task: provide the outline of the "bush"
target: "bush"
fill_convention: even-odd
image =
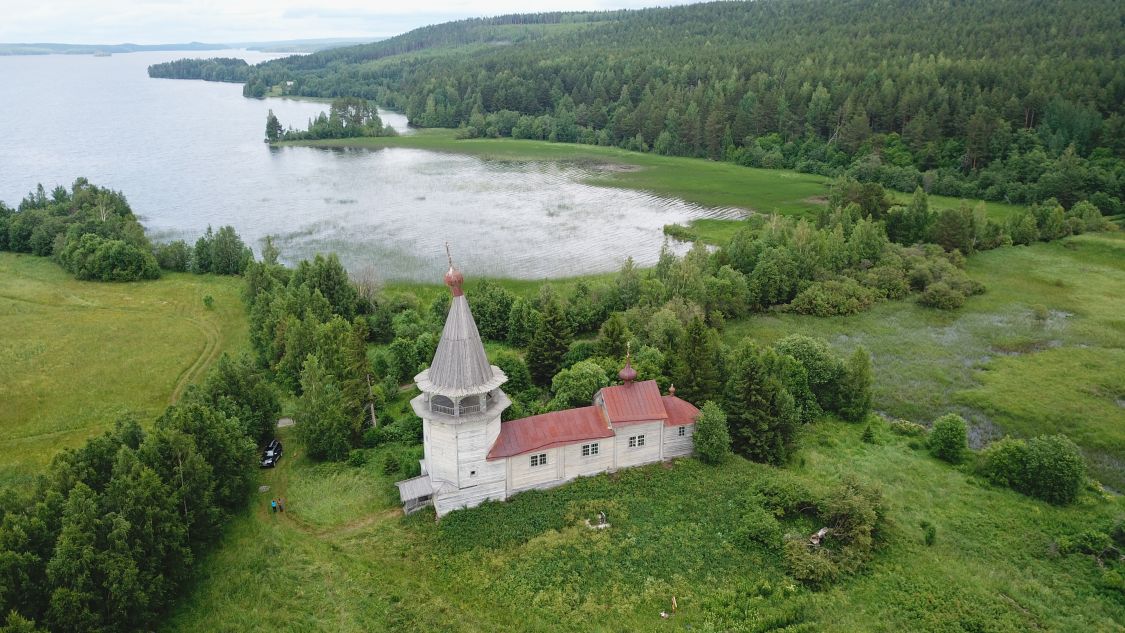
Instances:
[[[786,540],[784,547],[784,556],[788,573],[796,580],[812,587],[822,587],[830,584],[836,580],[839,575],[839,568],[831,558],[828,551],[823,548],[813,548],[801,537],[794,537]]]
[[[693,437],[695,449],[701,461],[710,464],[719,464],[726,460],[731,454],[731,440],[726,415],[718,405],[708,400],[703,406],[701,414],[697,421]]]
[[[773,479],[768,479],[758,484],[754,492],[762,497],[764,505],[777,515],[785,517],[791,517],[809,510],[816,510],[816,501],[814,495],[803,483],[788,477],[780,477]]]
[[[354,449],[349,452],[349,455],[347,461],[348,465],[355,467],[361,467],[367,463],[367,455],[365,451],[358,449]]]
[[[396,454],[392,453],[388,453],[384,458],[382,470],[384,475],[394,475],[401,470],[401,464]]]
[[[948,414],[937,419],[934,423],[929,438],[929,446],[931,454],[940,459],[956,464],[962,461],[968,449],[967,442],[967,426],[965,420],[956,414]]]
[[[1064,554],[1078,553],[1092,555],[1100,558],[1109,551],[1114,549],[1108,534],[1092,529],[1088,529],[1074,535],[1061,537],[1058,543],[1059,551]]]
[[[59,259],[64,268],[81,280],[112,281],[133,281],[143,279],[157,279],[161,274],[155,258],[150,252],[121,240],[104,238],[88,232],[77,239],[68,239]]]
[[[1077,498],[1086,477],[1086,466],[1077,446],[1064,435],[1039,436],[1028,440],[1005,438],[994,443],[983,452],[979,471],[990,481],[1054,504],[1067,504]]]
[[[190,270],[192,249],[187,243],[182,240],[177,240],[169,243],[157,244],[154,248],[156,258],[160,268],[171,271],[180,272],[186,272]]]
[[[855,314],[868,309],[876,300],[876,292],[862,286],[852,278],[844,278],[840,280],[814,282],[798,293],[790,304],[791,309],[800,314],[809,314],[819,316],[834,316]]]
[[[928,431],[923,425],[902,419],[898,419],[890,422],[891,431],[897,434],[910,437],[923,437],[927,435]]]
[[[741,547],[748,548],[756,546],[763,546],[769,549],[780,547],[782,540],[782,531],[781,526],[774,515],[764,508],[758,507],[750,510],[742,518],[736,534],[737,541]]]
[[[950,287],[950,285],[943,281],[938,281],[929,285],[921,294],[918,299],[918,303],[924,306],[940,309],[950,310],[957,309],[963,306],[965,299],[965,295],[961,292]]]
[[[923,531],[924,544],[931,547],[936,541],[936,527],[928,521],[924,520],[920,524],[920,526]]]

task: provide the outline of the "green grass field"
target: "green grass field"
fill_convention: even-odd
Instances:
[[[0,252],[0,368],[0,483],[18,483],[40,472],[60,448],[75,446],[110,427],[118,415],[129,410],[147,423],[156,416],[192,382],[198,380],[223,351],[235,351],[247,347],[247,326],[244,306],[240,298],[241,279],[168,273],[158,281],[117,284],[76,281],[50,259]],[[202,304],[204,295],[212,295],[215,307],[209,310]]]
[[[392,478],[383,474],[379,449],[365,466],[312,465],[294,450],[261,480],[271,488],[259,495],[252,511],[235,518],[217,550],[201,561],[199,578],[169,620],[166,631],[579,631],[768,631],[791,625],[798,631],[1115,631],[1125,617],[1125,603],[1101,586],[1101,570],[1089,557],[1053,553],[1053,541],[1089,527],[1106,529],[1125,509],[1120,499],[1086,494],[1076,507],[1057,508],[984,483],[907,445],[907,440],[882,429],[877,446],[861,443],[860,427],[825,420],[809,428],[793,464],[784,471],[738,459],[715,469],[690,459],[581,480],[552,491],[526,493],[507,503],[482,507],[435,524],[430,511],[404,518],[397,509]],[[819,491],[847,472],[883,486],[890,519],[885,543],[865,572],[818,593],[788,582],[780,556],[770,548],[739,545],[736,536],[742,511],[755,504],[748,492],[764,481],[793,479]],[[599,532],[583,527],[580,516],[606,509],[612,528]],[[937,526],[936,544],[926,547],[919,524],[923,519]],[[805,534],[819,528],[807,519],[785,522],[785,529]],[[268,499],[286,497],[287,513],[269,514]],[[673,619],[660,619],[675,595],[680,609]]]
[[[749,211],[797,216],[808,215],[822,208],[830,179],[822,176],[791,171],[751,168],[728,163],[634,152],[616,148],[504,138],[496,139],[456,139],[454,129],[424,129],[405,136],[282,143],[321,147],[357,147],[375,149],[401,147],[470,154],[489,160],[528,161],[561,161],[582,163],[603,167],[599,175],[590,179],[591,184],[637,189],[710,207],[743,209]],[[1017,209],[1016,205],[988,202],[985,206],[993,217],[1003,219]],[[698,228],[711,237],[713,231],[728,231],[732,221],[710,220]],[[961,200],[933,195],[929,200],[936,209],[960,206]],[[906,201],[910,194],[892,193],[898,199]]]
[[[748,335],[767,343],[794,332],[825,338],[843,354],[862,344],[874,356],[876,407],[891,415],[926,423],[948,411],[959,411],[972,421],[981,440],[1007,433],[1022,435],[1064,432],[1084,448],[1098,478],[1117,489],[1125,489],[1125,325],[1121,299],[1125,294],[1125,233],[1083,235],[1055,243],[999,249],[975,255],[968,260],[967,271],[988,288],[983,295],[970,298],[961,310],[949,312],[924,308],[910,301],[884,302],[858,315],[828,319],[781,313],[751,317],[728,326],[725,335],[729,343]],[[1036,305],[1046,309],[1046,319],[1036,319]]]

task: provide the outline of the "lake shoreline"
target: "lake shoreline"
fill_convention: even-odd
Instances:
[[[675,157],[637,152],[611,147],[504,138],[457,139],[457,130],[446,128],[418,128],[413,134],[394,137],[372,137],[278,142],[274,147],[313,147],[339,149],[367,149],[408,148],[474,156],[483,160],[514,161],[552,161],[605,166],[604,173],[585,180],[586,184],[639,190],[717,209],[733,209],[748,213],[775,213],[791,216],[811,216],[824,207],[832,178],[789,170],[757,168],[699,158]],[[966,199],[971,206],[983,202],[990,216],[1001,221],[1023,207],[1019,205]],[[962,199],[930,195],[931,205],[941,208],[959,206]],[[888,190],[891,196],[904,204],[909,201],[910,194]],[[709,220],[704,225],[716,222],[738,222]]]

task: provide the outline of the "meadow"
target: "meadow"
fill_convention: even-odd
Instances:
[[[23,483],[41,471],[59,449],[76,446],[111,427],[117,416],[131,412],[147,425],[191,383],[201,378],[222,353],[247,348],[247,325],[239,278],[166,273],[161,280],[120,284],[77,281],[48,258],[0,252],[0,368],[0,484]],[[204,305],[205,295],[213,298],[213,309]]]
[[[512,500],[454,514],[437,525],[430,510],[404,518],[397,508],[392,476],[383,473],[389,449],[368,449],[366,465],[312,464],[293,449],[275,470],[265,472],[255,508],[234,519],[218,548],[201,562],[197,582],[168,621],[165,631],[483,631],[506,630],[547,631],[768,631],[967,631],[1115,631],[1125,617],[1125,602],[1103,584],[1102,569],[1088,556],[1059,554],[1055,541],[1088,528],[1106,530],[1125,509],[1120,498],[1086,492],[1075,507],[1059,508],[990,485],[911,446],[911,441],[881,428],[875,445],[860,442],[860,426],[824,420],[805,429],[798,453],[786,470],[735,459],[717,468],[686,460],[584,479],[552,491],[523,493]],[[788,580],[778,548],[746,543],[739,537],[743,514],[762,503],[754,492],[779,486],[803,486],[817,493],[828,490],[847,472],[881,486],[889,516],[881,544],[866,570],[818,592]],[[605,510],[612,526],[604,531],[585,528],[583,517]],[[782,522],[787,531],[805,534],[821,526],[800,517]],[[268,499],[285,496],[287,512],[270,514]],[[924,544],[922,520],[937,527],[934,545]],[[661,619],[675,596],[679,609],[673,618]]]
[[[1117,490],[1125,489],[1125,330],[1119,299],[1125,295],[1125,234],[1111,233],[1072,237],[1060,242],[998,249],[974,255],[967,260],[968,274],[988,288],[984,294],[970,298],[959,311],[937,311],[909,301],[883,302],[858,315],[828,319],[783,313],[755,316],[729,325],[724,334],[729,343],[748,336],[767,343],[795,332],[823,338],[843,354],[862,344],[873,355],[875,408],[886,414],[924,423],[952,410],[971,421],[976,446],[1007,433],[1024,436],[1064,432],[1084,449],[1095,476]]]

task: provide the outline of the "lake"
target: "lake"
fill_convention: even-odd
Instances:
[[[253,63],[278,56],[248,51],[130,53],[110,56],[0,56],[0,199],[13,206],[40,182],[49,189],[79,177],[123,191],[155,240],[194,239],[208,226],[232,225],[257,252],[265,235],[276,236],[284,258],[290,262],[322,252],[336,252],[351,270],[373,266],[383,279],[437,280],[444,265],[444,242],[449,240],[459,264],[468,274],[526,278],[545,278],[616,270],[628,255],[642,264],[654,263],[663,240],[662,225],[702,217],[732,217],[736,212],[708,208],[642,192],[583,184],[597,167],[563,163],[497,161],[414,149],[344,150],[293,147],[271,148],[262,141],[267,110],[272,109],[284,125],[303,128],[326,104],[286,99],[253,100],[241,97],[241,85],[147,78],[149,64],[185,57],[238,56]],[[383,113],[385,120],[406,133],[406,118],[398,113]]]

